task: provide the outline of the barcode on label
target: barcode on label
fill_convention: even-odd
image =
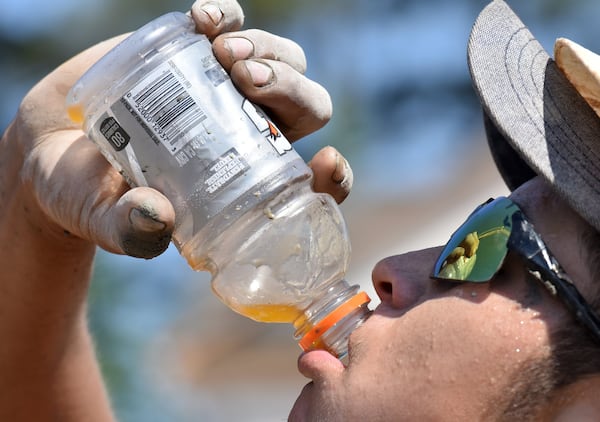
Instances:
[[[123,98],[123,102],[131,112],[141,117],[137,119],[154,141],[162,143],[173,155],[177,154],[186,144],[190,140],[189,131],[208,117],[190,95],[178,78],[169,70],[163,70],[147,82],[145,81],[132,90]]]

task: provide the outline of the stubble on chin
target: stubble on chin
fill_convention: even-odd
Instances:
[[[304,387],[296,401],[288,417],[288,422],[327,422],[346,421],[341,411],[335,406],[339,403],[333,396],[333,392],[327,389],[327,382],[321,382],[318,384],[311,382]]]

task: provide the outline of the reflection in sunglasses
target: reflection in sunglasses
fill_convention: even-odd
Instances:
[[[439,273],[440,277],[451,279],[464,280],[469,276],[473,269],[477,258],[476,253],[479,246],[479,238],[477,232],[475,231],[468,234],[461,242],[458,246],[454,248],[446,258]]]

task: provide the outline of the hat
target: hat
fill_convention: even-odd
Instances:
[[[583,81],[584,86],[594,86],[583,79],[590,77],[589,66],[582,65],[579,54],[561,56],[566,69],[564,74],[531,33],[504,1],[494,0],[481,12],[472,29],[468,47],[469,66],[474,86],[483,108],[489,144],[497,166],[508,186],[513,189],[536,174],[545,178],[567,202],[595,228],[600,230],[600,119],[594,111],[565,75],[569,74]],[[573,52],[572,46],[567,43],[567,52]]]

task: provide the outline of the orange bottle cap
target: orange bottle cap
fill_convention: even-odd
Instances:
[[[364,292],[360,292],[340,305],[316,324],[300,339],[299,344],[303,351],[308,351],[323,334],[352,311],[360,307],[365,304],[370,302],[370,297]]]

